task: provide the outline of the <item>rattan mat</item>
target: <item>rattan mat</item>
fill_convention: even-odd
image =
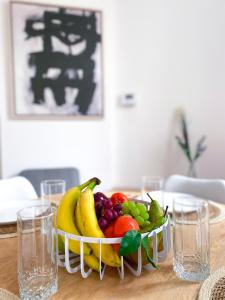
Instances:
[[[198,300],[224,300],[225,298],[225,268],[215,271],[212,275],[209,276],[207,280],[204,281],[199,292],[199,296]]]
[[[19,297],[4,289],[0,288],[0,300],[19,300]]]

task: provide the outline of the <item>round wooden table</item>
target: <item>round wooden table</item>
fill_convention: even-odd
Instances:
[[[196,299],[200,287],[200,283],[182,281],[178,279],[172,269],[172,253],[171,251],[166,261],[160,264],[160,269],[156,271],[150,271],[144,270],[140,277],[135,277],[125,268],[125,276],[124,280],[120,280],[116,269],[106,268],[106,274],[101,282],[97,274],[93,272],[88,279],[83,279],[79,272],[75,274],[68,274],[65,269],[59,267],[59,292],[51,298],[55,300],[84,299],[107,299],[138,299],[183,300]],[[0,287],[7,289],[11,292],[18,294],[17,270],[17,237],[14,238],[0,239]],[[213,271],[225,265],[225,220],[211,225],[211,268]]]

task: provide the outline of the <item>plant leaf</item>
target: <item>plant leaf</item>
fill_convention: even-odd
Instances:
[[[141,244],[146,254],[147,258],[149,262],[154,268],[159,269],[157,265],[156,265],[151,257],[150,258],[148,243],[148,235],[147,235],[141,240]]]
[[[133,230],[129,230],[124,236],[121,241],[119,253],[120,256],[127,256],[137,251],[141,244],[141,236],[140,232]]]
[[[182,114],[181,117],[181,123],[183,138],[185,142],[186,146],[189,150],[190,147],[189,146],[189,138],[187,126],[185,114]]]
[[[198,142],[196,146],[195,157],[194,155],[194,160],[197,160],[207,148],[207,147],[202,144],[205,142],[206,138],[206,136],[202,136],[200,140]]]
[[[189,161],[191,161],[190,152],[190,151],[187,147],[186,143],[183,142],[179,136],[175,136],[176,139],[179,145],[183,151]]]

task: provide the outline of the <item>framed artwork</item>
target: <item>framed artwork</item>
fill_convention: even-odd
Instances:
[[[94,10],[88,9],[31,3],[15,1],[11,3],[12,41],[13,65],[13,88],[12,117],[18,119],[56,119],[60,118],[67,119],[78,117],[103,116],[103,82],[102,49],[102,12]]]

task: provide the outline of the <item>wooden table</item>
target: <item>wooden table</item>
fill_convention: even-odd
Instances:
[[[107,300],[112,299],[140,299],[181,300],[196,299],[200,285],[199,283],[194,283],[182,281],[176,278],[172,270],[172,252],[166,261],[160,264],[160,270],[156,271],[144,271],[140,278],[135,277],[126,269],[124,280],[120,280],[116,270],[107,269],[103,281],[100,281],[98,275],[93,272],[88,279],[83,279],[79,273],[73,274],[68,274],[66,270],[61,268],[59,270],[59,292],[52,297],[53,300],[82,299],[96,300],[105,299]],[[14,293],[18,294],[18,288],[16,267],[17,261],[17,238],[0,239],[0,287],[5,288]],[[212,270],[215,270],[225,265],[225,220],[219,223],[211,225],[211,262]]]

